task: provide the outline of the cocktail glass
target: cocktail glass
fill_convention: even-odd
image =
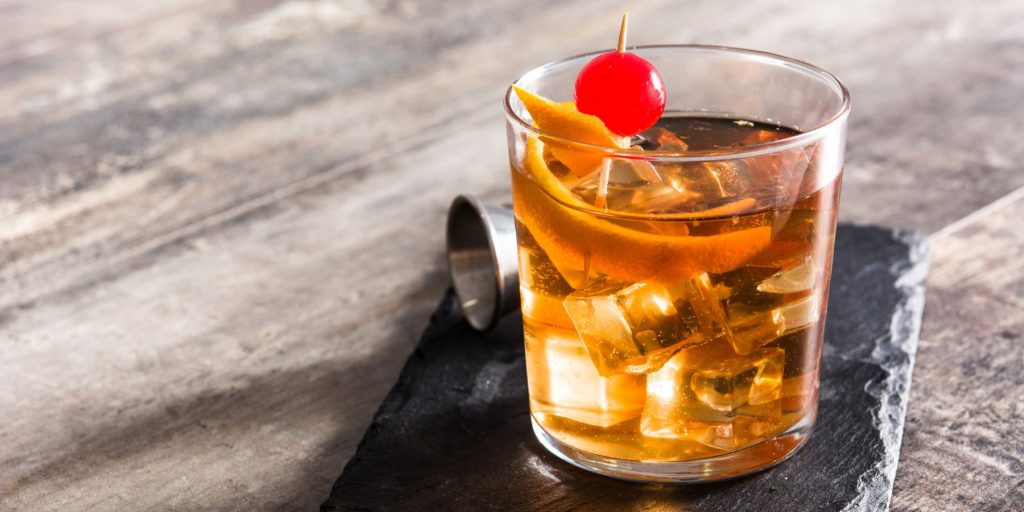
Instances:
[[[763,469],[784,460],[806,441],[816,418],[820,361],[850,100],[846,88],[830,73],[793,59],[751,50],[690,45],[641,47],[631,50],[655,65],[665,80],[668,101],[662,123],[635,139],[630,149],[602,147],[541,131],[513,89],[505,96],[532,421],[536,436],[549,451],[572,464],[602,474],[633,480],[689,482],[723,479]],[[571,101],[576,74],[596,53],[540,66],[515,82],[525,90],[556,101]],[[731,125],[745,137],[723,146],[695,147],[686,140],[737,138]]]

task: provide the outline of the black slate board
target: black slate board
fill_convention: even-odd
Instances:
[[[879,228],[841,225],[837,235],[823,362],[819,420],[808,443],[788,461],[765,472],[726,482],[697,485],[636,484],[598,476],[571,466],[545,451],[534,437],[530,427],[520,316],[507,317],[493,333],[475,333],[462,319],[450,290],[432,317],[430,325],[321,510],[326,511],[417,510],[698,510],[702,511],[771,510],[886,510],[891,495],[923,302],[923,280],[927,266],[927,245],[921,236]]]

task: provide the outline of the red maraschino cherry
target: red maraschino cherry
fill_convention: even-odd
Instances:
[[[584,66],[578,74],[575,84],[575,98],[577,109],[581,112],[597,116],[603,121],[609,130],[623,136],[630,136],[641,132],[654,125],[663,113],[666,102],[665,86],[659,73],[650,62],[634,54],[625,51],[627,15],[623,15],[617,50],[597,56]]]

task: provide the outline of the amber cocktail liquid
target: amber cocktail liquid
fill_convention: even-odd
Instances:
[[[668,88],[677,74],[687,86],[656,125],[630,140],[626,149],[611,153],[542,132],[513,98],[510,131],[513,195],[517,226],[523,319],[531,412],[539,440],[560,457],[590,470],[629,479],[687,481],[719,479],[746,473],[780,462],[807,438],[816,416],[819,368],[841,176],[845,90],[826,73],[816,82],[781,65],[754,77],[792,80],[789,96],[777,102],[750,96],[775,94],[770,86],[759,90],[749,76],[739,85],[736,76],[694,79],[676,59],[686,53],[695,74],[752,54],[733,50],[696,47],[664,47],[645,50],[666,76]],[[558,84],[544,82],[561,65],[572,69],[572,59],[525,77],[518,83],[558,100]],[[839,127],[811,138],[813,131],[833,121],[840,114]],[[814,98],[813,116],[791,111]],[[826,112],[825,100],[837,101],[836,112]],[[728,95],[729,84],[749,88]]]

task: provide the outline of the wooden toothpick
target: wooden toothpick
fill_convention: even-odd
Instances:
[[[611,167],[611,159],[606,157],[602,159],[599,180],[599,185],[595,201],[595,206],[607,210],[607,202],[608,184]],[[616,49],[617,53],[624,53],[625,49],[627,34],[628,12],[623,14],[621,22],[619,35]]]

